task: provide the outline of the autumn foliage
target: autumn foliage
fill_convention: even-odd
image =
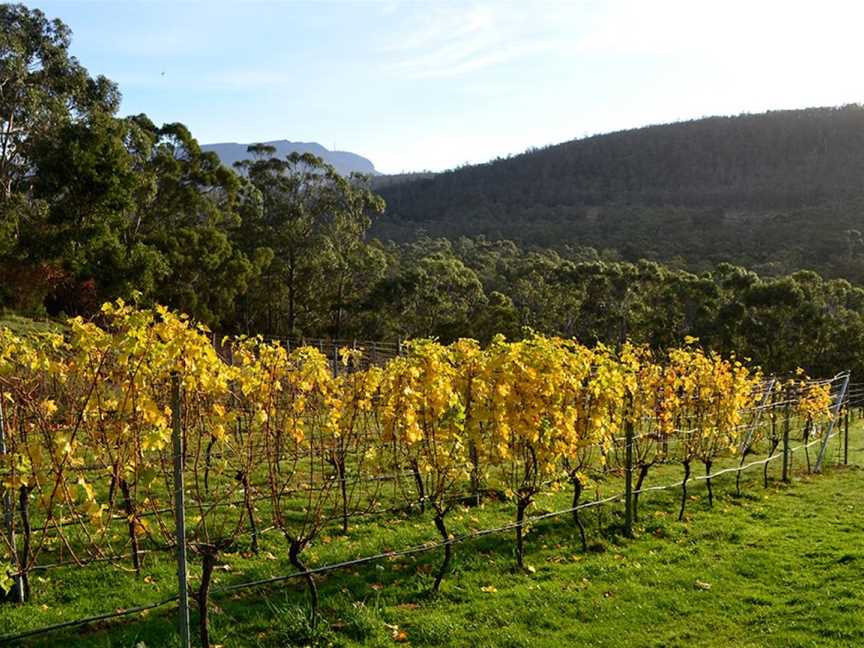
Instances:
[[[747,412],[757,401],[763,376],[739,361],[702,350],[694,340],[661,354],[627,343],[616,349],[530,334],[516,342],[497,337],[485,348],[465,338],[446,346],[432,339],[407,342],[403,354],[378,367],[363,367],[361,349],[344,349],[337,363],[308,346],[291,350],[260,338],[223,339],[217,352],[208,329],[164,308],[139,309],[119,301],[105,306],[96,320],[71,319],[65,332],[18,336],[0,329],[0,384],[7,451],[0,459],[1,488],[15,495],[22,513],[17,546],[0,540],[0,574],[27,575],[42,553],[65,544],[73,560],[129,555],[137,571],[142,543],[174,543],[172,517],[172,381],[179,382],[182,406],[180,424],[185,446],[190,546],[211,568],[220,552],[250,536],[255,551],[261,527],[273,528],[284,535],[293,565],[303,570],[302,554],[328,526],[337,525],[346,533],[354,517],[371,512],[383,504],[382,483],[393,483],[408,509],[430,509],[446,553],[433,587],[437,589],[453,557],[446,515],[455,505],[474,501],[490,490],[515,503],[516,563],[523,566],[525,514],[539,495],[570,485],[574,490],[574,515],[589,472],[619,462],[620,439],[627,425],[637,428],[634,471],[674,456],[689,472],[691,461],[702,461],[709,471],[715,457],[738,447]],[[829,388],[799,378],[797,407],[812,420],[824,415],[830,403]],[[306,580],[315,606],[318,594],[311,574]],[[207,583],[199,591],[200,604],[206,608]],[[11,578],[0,576],[0,586],[9,588]]]

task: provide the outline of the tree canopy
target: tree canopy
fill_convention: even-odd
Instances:
[[[864,369],[864,291],[849,281],[864,280],[864,242],[856,205],[862,200],[864,109],[857,106],[700,121],[595,137],[433,177],[426,174],[377,182],[390,207],[364,176],[344,176],[311,153],[279,157],[269,145],[250,146],[252,157],[232,169],[201,147],[183,123],[154,124],[146,115],[118,116],[120,92],[110,80],[90,74],[69,52],[72,32],[65,24],[21,5],[0,6],[0,306],[28,315],[96,315],[100,303],[117,297],[180,309],[219,332],[371,340],[434,336],[444,343],[471,336],[487,344],[498,334],[521,340],[533,331],[618,347],[628,339],[660,350],[678,345],[685,336],[698,337],[706,348],[749,357],[769,371],[792,372],[800,365],[816,376],[841,368]]]
[[[622,260],[652,259],[702,271],[726,261],[757,269],[762,274],[777,275],[808,267],[830,276],[864,282],[864,245],[861,238],[864,197],[864,105],[779,111],[762,114],[708,118],[597,135],[431,176],[383,178],[376,181],[389,208],[373,228],[372,235],[407,242],[423,235],[453,238],[483,235],[491,239],[512,239],[525,245],[559,248],[570,244],[615,250]]]

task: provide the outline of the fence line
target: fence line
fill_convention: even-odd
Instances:
[[[520,522],[511,522],[495,527],[469,532],[443,540],[429,542],[403,549],[384,552],[287,574],[214,588],[213,594],[218,595],[324,573],[381,560],[420,554],[450,545],[458,544],[473,539],[517,529],[544,520],[562,516],[582,510],[605,505],[643,493],[662,491],[682,487],[686,481],[704,481],[734,472],[740,472],[756,466],[760,466],[808,448],[819,443],[827,444],[829,440],[841,434],[840,430],[835,431],[833,423],[823,438],[818,437],[792,448],[784,447],[783,452],[775,452],[765,459],[755,460],[739,466],[721,469],[707,475],[701,475],[679,482],[642,488],[583,503],[576,506],[528,517]],[[0,644],[5,644],[36,636],[139,613],[179,602],[181,633],[183,629],[183,594],[188,593],[188,583],[181,577],[180,582],[186,585],[175,595],[156,602],[33,629],[19,633],[0,636]],[[843,403],[849,404],[847,389],[848,377],[844,388],[836,398],[837,403],[833,413],[837,418]],[[183,563],[178,558],[178,575],[181,569],[185,570],[185,541],[177,545],[178,555],[183,551]],[[178,520],[182,519],[182,497],[178,501]],[[187,602],[185,629],[188,634],[188,606]],[[175,450],[175,456],[182,462],[182,453]],[[635,467],[631,465],[626,468],[629,474]],[[182,482],[182,470],[180,476]]]

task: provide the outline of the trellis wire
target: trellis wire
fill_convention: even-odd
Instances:
[[[700,432],[698,428],[683,429],[677,428],[663,435],[653,432],[645,433],[631,437],[636,441],[645,438],[674,440],[680,436],[685,436]],[[80,520],[74,519],[63,522],[53,521],[48,527],[34,529],[33,536],[43,533],[80,524]],[[93,563],[106,562],[112,562],[113,556],[100,556],[79,560],[71,560],[60,563],[56,566],[76,565],[80,566]],[[404,507],[394,507],[392,508],[380,508],[352,514],[348,517],[363,517],[385,513],[392,513],[404,509]],[[402,476],[408,476],[407,471],[398,474],[361,478],[353,478],[345,482],[377,481],[397,479]],[[209,502],[205,501],[198,502],[193,499],[196,503],[210,507],[230,506],[242,504],[243,500],[233,500]],[[169,507],[146,510],[137,513],[137,517],[143,518],[170,512],[175,509]],[[755,423],[738,424],[735,429],[741,430],[748,429],[750,437]],[[126,516],[118,514],[109,519],[109,522],[122,522],[127,521]],[[264,501],[269,499],[268,495],[253,496],[250,501]],[[53,568],[53,565],[33,565],[29,570]],[[152,551],[167,551],[176,546],[173,542],[170,546],[157,549]],[[295,494],[307,491],[306,487],[291,490]],[[585,448],[604,449],[600,443]],[[735,471],[740,472],[746,468],[729,468],[727,472]],[[621,442],[626,441],[626,437],[616,437],[614,441]],[[776,406],[788,402],[798,401],[779,401],[772,404]],[[341,481],[337,476],[328,481]],[[667,465],[675,460],[659,462]],[[818,381],[825,384],[832,381]],[[312,486],[307,490],[315,490]],[[460,500],[462,495],[455,498]]]
[[[520,526],[529,526],[543,520],[559,517],[578,511],[605,505],[625,498],[625,493],[619,493],[608,497],[583,503],[576,506],[528,517],[522,522],[511,522],[498,526],[456,535],[446,540],[428,542],[401,550],[393,550],[321,566],[307,570],[215,588],[212,593],[218,595],[287,581],[311,575],[317,575],[382,560],[409,556],[427,552],[449,545],[458,544],[477,538],[513,530]],[[113,612],[60,623],[15,634],[0,636],[0,643],[8,643],[26,638],[101,621],[130,615],[165,606],[178,600],[179,594],[159,601]],[[682,481],[668,484],[632,490],[632,494],[662,491],[681,487]],[[711,474],[692,477],[693,481],[708,480],[724,474],[739,471],[738,466],[717,471]],[[739,469],[743,470],[781,458],[782,453],[776,453],[765,459],[750,462]],[[819,442],[823,439],[815,439],[807,444],[802,444],[789,450],[794,453]],[[839,435],[836,431],[831,437]]]
[[[500,533],[548,519],[630,498],[636,494],[680,488],[683,482],[641,488],[580,504],[576,506],[528,517],[521,522],[512,522],[495,527],[470,532],[439,541],[428,542],[404,549],[388,551],[293,573],[215,588],[212,594],[217,595],[328,572],[377,561],[423,553],[476,538]],[[178,574],[182,585],[178,594],[153,603],[51,625],[11,635],[0,636],[0,644],[5,644],[35,636],[147,611],[179,601],[181,631],[189,632],[188,617],[188,606],[183,606],[183,595],[189,590],[185,578],[185,542],[176,544],[178,555]],[[826,447],[829,440],[841,433],[834,430],[834,422],[844,404],[849,405],[848,395],[849,374],[838,375],[822,384],[832,383],[839,378],[845,378],[842,389],[832,400],[837,400],[832,413],[831,426],[823,437],[774,453],[765,459],[755,460],[739,466],[722,469],[707,475],[694,476],[690,481],[701,481],[713,479],[724,474],[743,471],[756,466],[765,465],[777,459],[821,443]],[[182,527],[183,509],[182,497],[177,497],[178,532]],[[182,449],[175,448],[175,466],[182,462]],[[637,437],[628,435],[627,447],[631,448]],[[628,473],[632,472],[633,466],[627,468]],[[182,466],[180,472],[182,490]]]

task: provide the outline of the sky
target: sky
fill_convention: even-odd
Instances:
[[[72,53],[94,74],[104,74],[119,84],[123,97],[121,114],[147,113],[156,123],[184,122],[201,143],[274,140],[313,141],[370,158],[380,172],[441,170],[603,132],[712,115],[864,102],[864,37],[864,2],[743,0],[410,1],[406,0],[227,2],[34,0],[28,4],[66,22],[73,30]]]

